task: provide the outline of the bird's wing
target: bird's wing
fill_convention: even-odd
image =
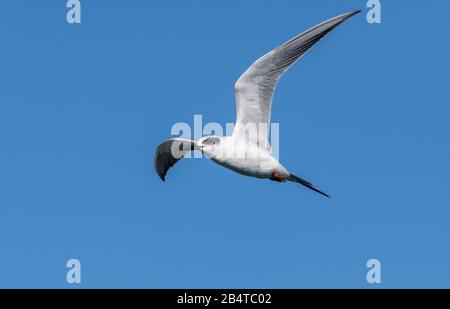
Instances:
[[[198,148],[194,141],[182,139],[171,139],[162,143],[157,147],[154,159],[154,167],[156,172],[161,179],[165,182],[165,177],[168,171],[171,167],[188,153]]]
[[[235,92],[237,112],[237,118],[233,136],[237,139],[253,143],[265,148],[269,149],[268,137],[272,102],[272,97],[278,80],[287,69],[299,59],[313,46],[328,33],[340,24],[361,11],[354,11],[333,18],[319,24],[295,37],[284,44],[268,53],[259,59],[247,69],[235,84]],[[253,132],[256,128],[257,132]]]

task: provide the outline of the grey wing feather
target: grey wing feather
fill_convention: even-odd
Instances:
[[[182,158],[186,154],[191,151],[195,148],[195,141],[176,139],[172,139],[166,141],[162,143],[157,147],[154,159],[154,167],[156,172],[163,182],[165,181],[165,177],[169,169]]]
[[[318,42],[327,34],[346,20],[361,11],[355,11],[340,15],[324,22],[300,34],[289,41],[260,58],[244,72],[235,85],[235,89],[237,112],[237,117],[234,135],[242,138],[245,133],[245,126],[250,123],[268,125],[270,122],[272,99],[273,94],[278,80],[286,70],[298,60],[313,46]],[[268,132],[259,132],[258,139],[264,138],[268,139]],[[265,144],[267,141],[258,140],[256,144]]]

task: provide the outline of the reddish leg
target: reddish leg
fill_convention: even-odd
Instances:
[[[272,172],[272,178],[271,176],[270,180],[280,182],[284,182],[287,180],[284,177],[279,174],[274,172],[273,174]]]

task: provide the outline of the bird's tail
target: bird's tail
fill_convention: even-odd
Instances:
[[[288,180],[294,182],[301,184],[306,187],[323,195],[329,198],[330,198],[330,196],[314,187],[312,184],[305,180],[295,175],[291,174],[290,175],[288,179]]]

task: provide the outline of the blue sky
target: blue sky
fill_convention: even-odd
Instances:
[[[239,0],[215,1],[82,1],[82,25],[67,25],[65,1],[4,1],[0,5],[0,245],[0,287],[109,287],[191,288],[404,287],[450,287],[450,200],[448,193],[450,182],[450,78],[449,3],[442,1],[382,1],[382,24],[367,24],[365,0],[278,1]],[[183,161],[170,171],[166,183],[161,182],[151,166],[156,145],[169,137],[174,122],[193,123],[193,114],[202,114],[204,122],[233,123],[235,116],[233,84],[243,71],[261,55],[318,22],[356,8],[364,12],[335,30],[281,79],[274,101],[272,121],[280,123],[280,160],[292,172],[307,179],[332,195],[330,200],[293,183],[282,184],[240,176],[205,159]],[[381,260],[382,284],[374,286],[366,283],[366,261],[372,257]],[[81,260],[82,284],[77,286],[66,283],[66,261],[72,258]]]

